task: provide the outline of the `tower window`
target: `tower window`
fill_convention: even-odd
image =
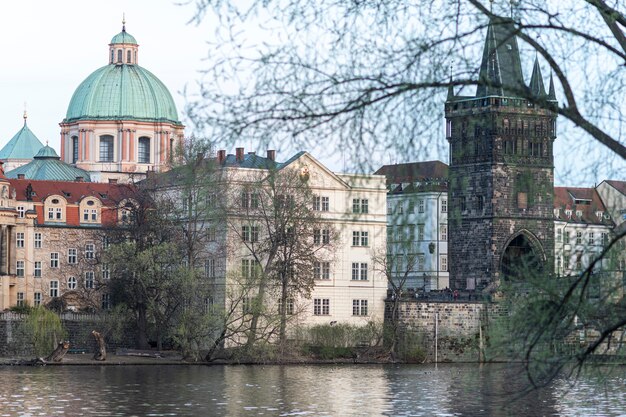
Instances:
[[[121,50],[117,50],[117,59],[118,63],[122,63],[123,62],[122,59],[122,50],[120,49]]]
[[[131,62],[131,50],[128,50],[127,53],[127,63],[130,64]]]
[[[72,146],[72,163],[76,163],[78,160],[79,153],[78,148],[78,137],[76,136],[72,136],[71,140]]]
[[[138,144],[138,163],[150,163],[150,138],[146,137],[140,137]]]
[[[100,136],[100,140],[99,157],[100,162],[112,162],[114,155],[114,149],[113,136],[109,135]]]

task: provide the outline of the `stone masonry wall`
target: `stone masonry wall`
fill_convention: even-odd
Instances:
[[[441,362],[478,362],[480,358],[480,336],[482,327],[483,344],[486,331],[490,321],[506,313],[500,305],[494,303],[472,302],[428,302],[412,300],[401,301],[399,309],[400,332],[416,334],[418,342],[426,353],[427,362],[435,362],[435,334],[437,330],[437,360]],[[437,318],[437,329],[435,324]]]
[[[0,357],[31,357],[35,355],[33,351],[32,342],[21,326],[26,316],[8,312],[0,313]],[[63,325],[68,333],[68,339],[71,344],[71,349],[84,350],[89,354],[95,352],[97,345],[90,331],[94,330],[102,332],[105,328],[105,317],[93,314],[63,313],[61,317]],[[119,348],[131,348],[135,346],[135,338],[131,332],[126,332],[119,343],[106,337],[107,349],[113,351]]]

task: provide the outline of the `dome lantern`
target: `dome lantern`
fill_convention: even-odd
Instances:
[[[126,31],[125,24],[125,19],[122,20],[122,31],[113,37],[109,45],[109,64],[124,65],[137,65],[138,61],[138,46],[136,39]]]

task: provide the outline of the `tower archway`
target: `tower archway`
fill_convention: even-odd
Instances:
[[[546,258],[543,248],[539,240],[534,236],[528,232],[522,231],[510,239],[503,252],[500,264],[501,273],[504,280],[522,280],[526,277],[532,276],[536,276],[543,273],[545,269],[544,267]]]

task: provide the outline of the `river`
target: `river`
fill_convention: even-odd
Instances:
[[[610,376],[582,375],[574,386],[559,378],[545,388],[521,396],[525,381],[523,372],[514,365],[439,364],[435,365],[351,365],[251,366],[84,366],[0,367],[0,416],[307,416],[622,416],[626,415],[626,368],[615,368]]]

